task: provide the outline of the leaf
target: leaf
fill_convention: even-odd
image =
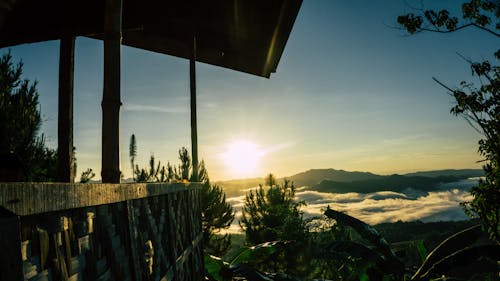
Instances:
[[[221,274],[222,270],[228,267],[227,263],[224,262],[221,258],[214,256],[206,254],[204,256],[205,269],[208,275],[214,279],[219,281],[223,281],[224,280]]]
[[[245,263],[249,261],[254,261],[260,257],[264,256],[266,257],[278,251],[279,247],[280,248],[287,243],[286,242],[280,241],[274,241],[270,242],[263,243],[249,248],[244,248],[230,263],[231,265],[239,263]]]
[[[391,262],[394,267],[393,272],[397,272],[402,273],[404,269],[404,265],[398,260],[387,242],[374,228],[369,225],[358,219],[343,213],[333,210],[328,207],[324,214],[328,217],[334,219],[340,224],[347,225],[351,227],[365,239],[371,243],[384,255],[387,260]]]
[[[252,281],[273,281],[273,279],[266,274],[261,272],[256,269],[245,264],[236,264],[230,266],[230,271],[234,274],[239,274],[246,278],[247,280]]]
[[[331,254],[343,253],[355,258],[359,258],[364,261],[368,261],[375,264],[379,267],[385,272],[392,273],[392,271],[388,265],[384,257],[378,253],[362,244],[356,242],[350,241],[336,241],[327,246],[326,246]]]
[[[427,249],[426,249],[425,245],[424,245],[422,240],[419,240],[415,242],[415,247],[416,247],[420,257],[423,263],[425,260],[428,255]]]
[[[479,246],[473,247],[457,251],[432,265],[432,267],[419,278],[426,280],[434,276],[447,276],[463,278],[469,280],[473,275],[483,273],[492,272],[497,274],[498,266],[497,261],[500,260],[500,245],[483,245]],[[483,258],[489,258],[493,260],[492,262],[488,263]],[[455,276],[454,271],[460,273]]]
[[[417,271],[412,278],[412,280],[417,280],[431,268],[436,262],[465,247],[470,245],[478,239],[482,233],[480,225],[474,226],[459,232],[449,237],[439,244],[427,257],[421,266]]]

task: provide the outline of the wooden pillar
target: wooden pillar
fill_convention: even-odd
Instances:
[[[60,182],[66,182],[73,183],[75,175],[74,166],[73,133],[73,91],[74,69],[74,59],[75,37],[67,36],[60,40],[59,80],[58,99],[58,176],[57,180]]]
[[[102,168],[101,175],[103,183],[120,183],[120,177],[119,140],[119,113],[121,104],[120,95],[120,60],[121,38],[122,6],[122,0],[105,0],[105,12],[104,29],[105,33],[104,44],[104,81],[102,107],[103,112],[102,125]]]
[[[191,123],[192,161],[193,169],[192,181],[197,182],[198,180],[198,151],[197,128],[197,116],[196,93],[196,70],[195,66],[196,58],[196,37],[193,37],[192,54],[190,61],[190,101]]]
[[[24,280],[23,271],[23,261],[21,253],[21,229],[20,218],[16,215],[0,206],[0,280],[17,280],[21,281]]]

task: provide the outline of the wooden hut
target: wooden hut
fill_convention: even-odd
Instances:
[[[188,59],[190,63],[191,130],[193,166],[198,167],[195,62],[198,61],[268,78],[276,70],[302,1],[298,0],[220,0],[208,1],[188,0],[182,1],[164,0],[74,0],[0,0],[0,48],[49,40],[60,40],[58,135],[58,183],[0,183],[0,280],[201,280],[203,273],[199,193],[197,183],[179,184],[120,184],[119,134],[120,90],[120,45],[125,45]],[[78,35],[104,40],[104,80],[102,106],[102,184],[73,184],[73,76],[75,39]]]

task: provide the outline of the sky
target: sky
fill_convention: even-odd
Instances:
[[[473,60],[493,59],[492,55],[499,45],[499,39],[478,30],[464,30],[450,34],[423,33],[409,37],[401,30],[395,29],[397,16],[412,11],[407,2],[396,0],[375,1],[305,0],[302,5],[276,72],[268,79],[200,63],[197,64],[198,122],[199,155],[205,162],[211,179],[218,180],[263,176],[268,173],[283,177],[314,168],[330,168],[387,174],[450,168],[478,168],[477,142],[481,137],[464,120],[449,113],[454,101],[431,77],[436,77],[446,84],[455,87],[461,80],[471,80],[471,72],[467,64],[457,53]],[[162,162],[177,163],[178,148],[190,146],[189,91],[189,64],[187,60],[122,46],[122,106],[120,116],[120,147],[121,169],[126,178],[131,177],[128,149],[130,136],[136,134],[138,148],[137,165],[146,166],[151,155]],[[79,174],[88,167],[100,174],[101,140],[101,110],[103,71],[103,45],[100,41],[80,37],[76,40],[74,94],[74,140]],[[50,147],[57,147],[57,92],[59,41],[12,46],[11,53],[16,61],[22,60],[24,64],[24,77],[38,82],[43,123],[42,130]],[[247,150],[238,164],[230,163],[232,149]],[[461,1],[438,1],[446,8],[453,7]],[[245,163],[251,163],[250,168],[234,169]],[[431,7],[432,1],[424,1],[426,7]],[[9,51],[1,48],[0,54]]]

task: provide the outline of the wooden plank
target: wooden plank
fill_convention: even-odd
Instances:
[[[24,280],[21,250],[20,218],[14,214],[5,209],[0,207],[0,247],[1,251],[0,258],[0,280]]]
[[[183,192],[192,189],[198,189],[201,187],[196,183],[175,183],[171,184],[161,183],[135,183],[113,184],[82,184],[60,183],[0,183],[0,205],[19,216],[23,216],[56,211],[107,204],[167,194]]]
[[[141,261],[138,254],[138,247],[137,242],[139,238],[138,229],[138,225],[136,221],[134,202],[130,200],[126,201],[127,209],[127,213],[129,230],[130,248],[130,253],[132,264],[132,269],[134,278],[132,279],[137,281],[141,280],[141,268],[140,270]]]
[[[63,37],[60,41],[59,79],[58,104],[58,181],[63,182],[68,182],[73,183],[75,175],[74,166],[73,132],[73,91],[74,69],[74,59],[75,37]]]
[[[104,80],[102,109],[103,113],[102,126],[102,165],[101,178],[104,183],[119,183],[121,174],[120,171],[119,146],[119,115],[121,103],[120,96],[120,60],[122,12],[122,0],[105,0],[105,13],[104,28],[105,32],[104,49]]]

